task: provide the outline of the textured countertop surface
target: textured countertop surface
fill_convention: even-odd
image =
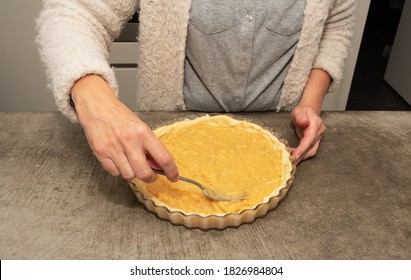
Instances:
[[[58,113],[0,113],[0,259],[411,259],[411,112],[327,112],[322,115],[328,129],[317,156],[300,164],[293,184],[284,201],[274,210],[252,223],[224,230],[190,230],[159,219],[145,209],[124,180],[106,173],[92,154],[81,127],[68,121]],[[233,114],[272,128],[278,132],[294,147],[298,142],[287,113]],[[140,117],[153,127],[195,113],[143,113]]]

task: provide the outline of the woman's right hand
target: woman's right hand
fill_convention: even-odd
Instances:
[[[86,137],[94,154],[107,172],[114,176],[121,175],[124,179],[129,180],[137,178],[146,182],[151,182],[155,180],[156,176],[152,169],[153,168],[164,170],[169,180],[174,182],[178,180],[178,169],[170,153],[147,125],[140,119],[132,111],[116,98],[112,90],[103,78],[97,75],[87,75],[75,83],[71,92],[73,100],[79,120],[85,132]]]

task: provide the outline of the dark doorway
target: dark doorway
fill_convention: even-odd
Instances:
[[[394,41],[396,32],[401,15],[402,8],[404,1],[380,0],[371,0],[369,12],[366,23],[354,74],[346,109],[347,110],[411,110],[411,106],[384,80],[384,74],[388,61],[390,49]]]

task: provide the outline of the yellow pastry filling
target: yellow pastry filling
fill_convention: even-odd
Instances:
[[[227,193],[238,194],[247,193],[247,199],[232,201],[220,201],[208,199],[199,188],[191,184],[181,181],[174,183],[169,182],[164,176],[159,176],[155,182],[149,184],[140,182],[148,193],[153,196],[157,203],[166,205],[170,210],[179,210],[188,214],[196,213],[204,215],[234,213],[253,208],[258,204],[265,202],[272,196],[277,194],[279,189],[285,186],[286,182],[290,177],[291,165],[286,147],[273,135],[259,126],[248,122],[235,120],[227,116],[220,115],[212,117],[208,116],[198,118],[194,120],[187,120],[157,129],[155,133],[171,153],[178,167],[180,175],[197,181],[211,189],[222,190]]]

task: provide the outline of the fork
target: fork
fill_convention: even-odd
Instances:
[[[246,199],[248,195],[245,193],[243,193],[239,195],[233,195],[232,193],[210,189],[196,181],[186,177],[178,176],[179,180],[187,182],[192,184],[200,188],[207,197],[213,200],[222,201],[227,201],[242,200]],[[161,175],[166,176],[165,172],[161,170],[153,169],[154,172]]]

